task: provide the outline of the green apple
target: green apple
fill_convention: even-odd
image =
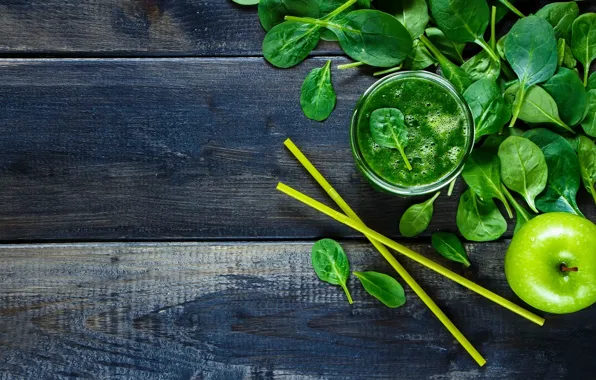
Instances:
[[[527,222],[514,236],[505,257],[505,272],[508,283],[516,294],[524,301],[533,307],[546,312],[559,314],[575,312],[596,303],[596,225],[584,218],[568,213],[546,213]]]

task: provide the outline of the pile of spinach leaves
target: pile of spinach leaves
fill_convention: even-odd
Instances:
[[[232,0],[240,4],[258,4],[259,19],[267,33],[263,42],[263,55],[275,67],[290,68],[302,62],[321,40],[335,41],[354,62],[341,68],[348,68],[366,65],[382,68],[379,75],[400,70],[438,69],[439,73],[451,82],[468,103],[475,120],[475,148],[461,174],[469,189],[461,195],[456,220],[459,231],[469,241],[486,241],[498,239],[507,229],[502,210],[510,217],[517,217],[516,230],[539,212],[562,211],[582,215],[575,198],[582,185],[596,201],[596,74],[589,70],[596,57],[596,13],[581,14],[576,1],[550,3],[527,17],[506,0]],[[327,119],[334,109],[336,98],[332,84],[330,63],[315,69],[307,77],[302,88],[301,105],[306,117],[319,121]],[[426,214],[418,218],[411,209],[401,220],[400,229],[406,236],[415,236],[425,230],[432,216],[434,197],[418,206]],[[496,36],[496,25],[508,11],[518,20],[504,36]],[[469,43],[477,45],[477,54],[465,59],[464,50]]]

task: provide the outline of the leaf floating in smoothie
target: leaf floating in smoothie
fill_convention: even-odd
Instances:
[[[405,118],[403,114],[399,109],[393,108],[381,108],[372,112],[370,119],[370,127],[373,140],[379,145],[386,148],[398,149],[409,171],[413,169],[405,153],[405,148],[408,143],[408,132],[405,123]]]
[[[320,280],[335,285],[340,285],[343,289],[347,297],[349,304],[353,303],[352,298],[347,287],[347,282],[350,271],[348,258],[340,244],[331,239],[323,239],[316,242],[313,246],[311,256],[313,268]]]
[[[367,272],[353,272],[354,274],[360,281],[367,292],[376,298],[385,305],[390,308],[396,308],[402,306],[406,301],[405,292],[402,286],[393,277],[377,272],[369,271]]]
[[[418,235],[426,230],[432,218],[434,210],[434,202],[441,192],[437,192],[432,198],[422,203],[413,205],[408,208],[402,216],[400,220],[399,229],[401,234],[406,237],[413,237]]]
[[[461,263],[468,268],[471,265],[463,245],[459,239],[455,234],[446,232],[437,232],[432,234],[432,246],[444,257],[450,260]]]

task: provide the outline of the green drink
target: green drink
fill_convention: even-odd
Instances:
[[[474,125],[473,118],[465,102],[448,81],[436,75],[426,72],[402,72],[383,78],[367,90],[358,103],[352,119],[351,132],[351,140],[352,150],[358,167],[372,184],[384,190],[401,195],[417,195],[433,192],[451,182],[462,171],[465,160],[472,149],[474,138]],[[406,163],[398,150],[379,146],[374,140],[371,132],[370,117],[373,111],[382,108],[397,108],[403,113],[408,136],[405,152],[413,170],[408,169]]]

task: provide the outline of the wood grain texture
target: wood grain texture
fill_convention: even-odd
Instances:
[[[547,316],[545,327],[539,327],[410,261],[400,260],[487,359],[489,363],[480,370],[409,288],[405,307],[390,310],[366,294],[353,277],[349,284],[356,303],[349,307],[340,288],[319,282],[309,263],[312,242],[296,243],[209,243],[37,245],[0,245],[0,379],[74,378],[201,379],[519,379],[590,378],[596,369],[594,340],[596,336],[596,308],[565,316]],[[443,260],[426,245],[409,245],[414,248],[515,302],[521,303],[508,288],[502,272],[502,259],[508,242],[466,245],[474,266],[469,270]],[[353,270],[391,271],[369,244],[345,243]]]
[[[261,56],[261,44],[265,33],[258,20],[256,6],[245,7],[234,4],[231,0],[113,0],[91,1],[67,0],[3,0],[0,4],[0,54],[18,55],[23,54],[31,55],[40,54],[59,56],[120,56],[125,55],[148,56],[162,55],[177,56]],[[551,0],[534,1],[517,1],[518,7],[527,14],[532,13]],[[339,48],[334,43],[322,43],[314,54],[340,54]],[[596,4],[592,1],[584,1],[579,4],[583,11],[596,11]],[[510,26],[516,17],[510,17],[505,24]]]
[[[337,109],[325,123],[312,122],[304,117],[299,107],[299,88],[309,69],[325,64],[323,58],[312,59],[292,70],[275,70],[258,58],[228,59],[70,59],[0,60],[0,128],[3,137],[0,141],[0,241],[31,240],[216,239],[351,237],[359,235],[276,191],[275,186],[280,180],[327,203],[329,199],[282,144],[288,136],[305,152],[370,227],[397,238],[399,218],[407,206],[422,199],[405,199],[374,191],[355,167],[349,146],[349,120],[356,100],[375,79],[357,70],[333,71],[333,79],[338,95]],[[435,216],[429,230],[454,230],[458,197],[442,195],[435,208]],[[596,207],[582,188],[581,208],[591,220],[596,220]],[[347,61],[338,58],[334,64]]]

